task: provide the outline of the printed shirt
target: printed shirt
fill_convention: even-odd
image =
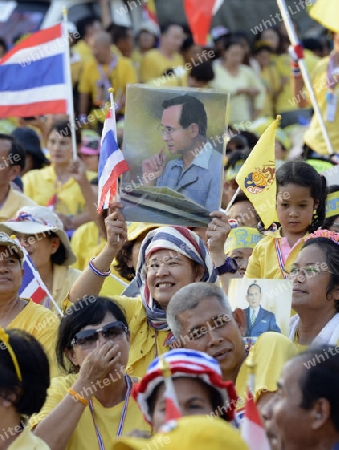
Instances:
[[[102,437],[105,449],[111,449],[116,438],[117,430],[124,404],[124,401],[110,408],[104,407],[94,396],[92,399],[96,424]],[[83,412],[74,431],[71,436],[65,450],[92,450],[98,448],[98,442],[92,416],[89,407],[86,407]],[[76,380],[77,374],[72,374],[64,377],[58,377],[53,379],[49,389],[47,399],[43,407],[39,413],[32,416],[30,420],[30,424],[32,428],[38,425],[64,398]],[[150,426],[146,423],[138,406],[132,397],[130,397],[128,404],[122,435],[126,435],[134,429],[146,431],[150,431]],[[112,381],[118,376],[112,374]]]
[[[65,184],[57,183],[56,173],[51,165],[42,169],[30,171],[23,176],[24,189],[24,193],[36,202],[39,206],[47,206],[56,193],[57,199],[54,207],[56,212],[58,212],[73,216],[84,213],[86,209],[86,204],[79,185],[72,176]],[[96,172],[86,171],[86,177],[90,180],[97,176]]]
[[[210,143],[206,143],[188,167],[184,170],[183,158],[178,158],[168,162],[162,175],[157,181],[156,185],[168,187],[188,197],[205,208],[210,212],[219,208],[221,187],[222,174],[221,170],[222,166],[222,155],[213,148]]]

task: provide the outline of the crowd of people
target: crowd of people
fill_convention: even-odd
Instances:
[[[276,221],[265,228],[258,212],[242,191],[225,212],[238,187],[236,176],[275,114],[289,115],[297,108],[312,108],[305,95],[292,101],[303,89],[301,76],[288,51],[289,39],[283,26],[266,29],[251,42],[245,32],[230,32],[221,26],[211,31],[212,46],[204,48],[196,44],[188,28],[173,22],[157,28],[153,23],[143,23],[134,39],[131,28],[108,23],[105,16],[82,18],[76,25],[69,23],[71,67],[77,128],[73,129],[67,116],[53,115],[0,120],[0,450],[30,449],[75,450],[112,449],[207,448],[250,449],[241,433],[248,396],[249,366],[255,369],[252,392],[271,450],[339,450],[339,185],[329,185],[320,169],[335,167],[337,155],[329,155],[316,116],[312,116],[297,156],[293,154],[291,140],[287,129],[277,129],[275,147],[276,169]],[[175,88],[174,103],[164,105],[164,110],[175,107],[179,124],[183,111],[180,90],[189,87],[231,92],[229,139],[225,151],[223,183],[220,208],[211,212],[208,227],[196,227],[125,221],[123,204],[117,199],[98,215],[97,208],[100,137],[109,103],[108,87],[114,86],[118,142],[123,145],[127,85],[140,82],[156,88]],[[325,77],[332,96],[339,92],[336,76],[339,65],[339,32],[335,32],[332,39],[304,40],[304,55],[312,81],[318,86]],[[268,310],[261,306],[260,279],[284,279],[292,296],[288,333],[283,334],[274,305]],[[37,302],[20,294],[25,274],[24,260],[30,258],[48,294]],[[339,135],[337,110],[328,118],[326,86],[316,92],[335,152]],[[246,285],[247,309],[234,308],[228,297],[230,282],[236,278]],[[77,159],[74,155],[72,133],[76,133]],[[161,123],[163,134],[175,132]],[[208,141],[206,129],[200,144]],[[187,165],[197,163],[195,155]]]

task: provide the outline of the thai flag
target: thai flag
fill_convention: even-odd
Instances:
[[[254,401],[252,393],[248,389],[247,396],[245,406],[244,416],[241,422],[241,434],[244,440],[247,444],[250,450],[270,450],[270,446],[260,417],[256,404]]]
[[[170,422],[170,421],[179,419],[182,415],[180,411],[174,386],[171,376],[164,376],[165,390],[164,396],[165,400],[165,419],[166,423]]]
[[[19,292],[20,297],[24,298],[28,298],[32,299],[35,303],[39,304],[45,299],[51,296],[49,292],[43,282],[38,271],[37,270],[34,265],[26,250],[21,246],[23,250],[25,255],[23,264],[24,274]]]
[[[69,56],[68,33],[64,33],[64,24],[59,24],[49,28],[45,29],[33,34],[22,41],[6,54],[0,61],[0,118],[9,117],[23,117],[50,114],[63,114],[69,112],[71,86],[70,73],[67,69],[67,63]]]
[[[118,177],[130,169],[129,168],[121,151],[118,146],[116,138],[116,124],[114,111],[109,110],[104,124],[102,136],[98,172],[98,212],[100,213],[103,209],[107,209],[112,201],[117,191]]]

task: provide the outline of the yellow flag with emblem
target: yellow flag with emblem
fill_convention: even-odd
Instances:
[[[260,138],[242,167],[236,176],[236,180],[240,188],[246,195],[253,205],[267,229],[276,219],[276,187],[275,164],[275,144],[276,130],[280,122],[281,116],[277,117],[264,132]]]

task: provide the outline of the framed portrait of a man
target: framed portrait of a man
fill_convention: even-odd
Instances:
[[[123,153],[130,169],[122,177],[121,190],[121,200],[124,205],[124,214],[127,220],[191,226],[206,226],[210,220],[209,213],[220,208],[223,179],[224,140],[226,125],[227,94],[213,92],[208,90],[182,89],[160,89],[144,85],[130,85],[127,90]]]

